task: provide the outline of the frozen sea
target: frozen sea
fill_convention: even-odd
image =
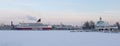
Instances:
[[[110,33],[94,32],[74,32],[64,31],[66,30],[62,31],[54,31],[56,30],[52,31],[54,30],[48,31],[9,31],[3,30],[1,31],[0,32],[0,46],[120,46],[120,33]]]

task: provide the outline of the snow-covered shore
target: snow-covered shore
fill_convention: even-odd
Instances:
[[[73,33],[68,31],[0,31],[0,46],[120,46],[120,33],[109,33],[93,32],[77,32]]]

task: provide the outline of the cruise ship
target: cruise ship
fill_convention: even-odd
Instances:
[[[52,30],[52,26],[50,25],[45,24],[41,23],[41,19],[40,19],[35,23],[19,23],[17,26],[13,27],[17,30]]]

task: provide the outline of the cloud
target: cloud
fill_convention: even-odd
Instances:
[[[26,15],[25,18],[29,20],[36,21],[37,19],[37,18],[30,15]]]

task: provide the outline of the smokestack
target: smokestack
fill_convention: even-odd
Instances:
[[[10,29],[14,29],[14,25],[12,20],[11,22],[11,26],[12,28]]]
[[[37,22],[41,22],[41,18],[39,19],[38,20]]]
[[[11,21],[11,26],[13,26],[13,21]]]

